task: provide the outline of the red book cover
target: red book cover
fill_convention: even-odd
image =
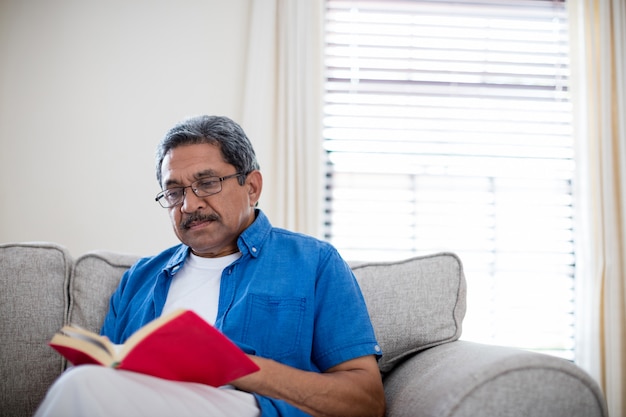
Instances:
[[[88,364],[97,364],[147,374],[166,379],[179,381],[196,382],[214,386],[224,385],[235,379],[257,371],[258,367],[244,352],[220,332],[191,310],[179,310],[153,321],[134,334],[118,350],[106,338],[87,331],[66,326],[50,341],[50,345],[75,365]]]

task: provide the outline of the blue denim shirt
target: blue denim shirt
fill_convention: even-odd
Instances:
[[[261,211],[257,209],[257,218],[240,236],[237,243],[242,256],[222,272],[218,311],[215,326],[247,352],[307,371],[322,372],[345,361],[367,355],[381,355],[360,289],[349,267],[330,244],[308,236],[273,227]],[[122,343],[134,332],[161,314],[172,278],[182,266],[191,248],[180,244],[153,257],[141,259],[126,272],[110,301],[110,307],[101,332],[116,343]],[[256,395],[264,416],[291,416],[306,415],[286,402]]]

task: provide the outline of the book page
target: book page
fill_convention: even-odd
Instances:
[[[117,352],[108,338],[78,327],[70,326],[65,326],[60,330],[60,334],[62,334],[77,340],[82,340],[91,344],[100,349],[104,350],[109,356],[114,357],[116,356]]]
[[[107,349],[103,349],[101,344],[93,343],[93,339],[83,337],[77,338],[58,333],[50,340],[49,345],[63,355],[69,361],[74,365],[89,364],[97,364],[105,366],[111,366],[115,361]]]

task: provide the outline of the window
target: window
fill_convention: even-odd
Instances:
[[[574,359],[574,247],[572,185],[574,167],[571,116],[568,87],[568,27],[565,2],[544,0],[366,1],[328,0],[326,20],[324,145],[327,157],[326,236],[348,260],[391,260],[440,251],[453,251],[462,258],[468,283],[468,310],[462,339],[520,347]]]

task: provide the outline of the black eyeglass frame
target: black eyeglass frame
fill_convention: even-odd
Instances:
[[[172,187],[172,188],[163,190],[156,195],[155,200],[164,208],[171,208],[182,204],[186,196],[186,189],[190,188],[196,197],[202,198],[217,194],[223,190],[222,183],[226,180],[248,174],[241,172],[237,172],[237,173],[221,177],[205,177],[193,182],[189,186],[179,187]],[[219,182],[219,190],[214,192],[206,193],[199,192],[198,188],[198,184],[207,181]],[[168,192],[172,192],[172,190],[177,190],[181,191],[181,195],[180,200],[173,204],[169,204],[166,196]]]

